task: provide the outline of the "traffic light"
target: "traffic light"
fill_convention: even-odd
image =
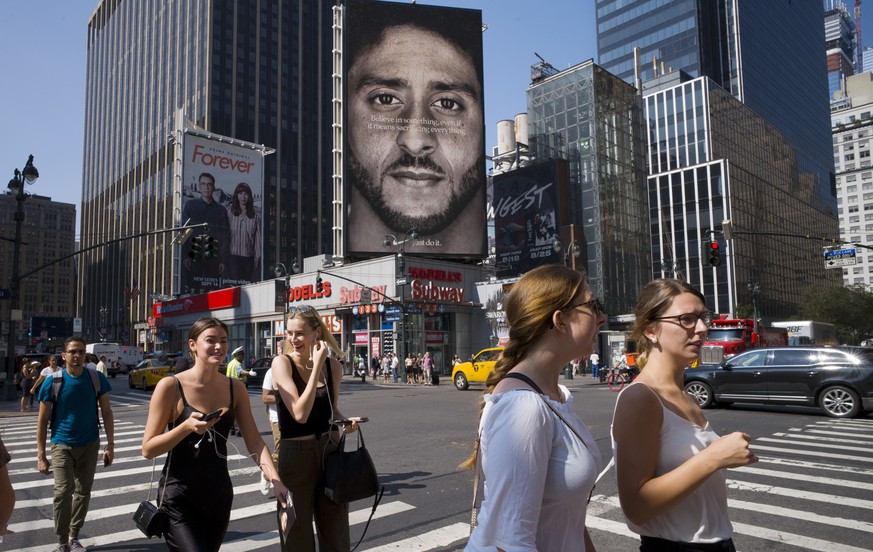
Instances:
[[[192,238],[192,243],[191,248],[188,254],[189,258],[195,261],[202,259],[204,252],[204,235],[200,234],[202,235],[197,235]]]
[[[212,259],[218,257],[219,252],[218,250],[219,242],[213,237],[205,234],[205,248],[204,257],[207,259]]]
[[[321,277],[317,275],[316,282],[316,289],[317,293],[322,293],[323,291],[323,281]]]
[[[712,267],[716,267],[721,264],[720,251],[720,245],[717,241],[713,240],[709,242],[708,265]]]

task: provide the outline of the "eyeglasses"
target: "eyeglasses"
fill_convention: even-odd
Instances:
[[[701,313],[685,313],[678,315],[659,317],[653,320],[674,320],[678,321],[679,325],[687,329],[692,329],[696,327],[698,320],[702,321],[705,326],[709,328],[713,319],[713,312],[705,311]]]
[[[300,306],[292,306],[288,308],[288,312],[293,313],[295,312],[304,313],[314,310],[313,307],[307,305],[304,305]]]
[[[580,307],[590,308],[596,314],[606,314],[604,306],[599,298],[597,298],[584,302],[568,306],[561,309],[562,311],[574,309]]]
[[[85,353],[86,351],[83,349],[75,349],[71,350],[65,351],[66,354],[75,355],[80,355]]]

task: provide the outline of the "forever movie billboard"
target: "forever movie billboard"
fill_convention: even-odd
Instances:
[[[183,244],[180,277],[180,293],[185,294],[201,293],[262,280],[262,270],[263,154],[258,150],[231,144],[232,140],[186,133],[184,139],[183,182],[181,196],[181,224],[208,223],[208,230],[195,230],[192,237]],[[197,237],[207,233],[210,239],[203,241]]]
[[[348,1],[344,29],[344,138],[346,218],[343,229],[348,253],[363,256],[392,252],[394,243],[403,241],[415,229],[419,238],[404,243],[404,251],[436,257],[483,257],[486,250],[485,163],[481,12],[476,10],[357,0]],[[386,234],[394,237],[387,247],[383,244]]]

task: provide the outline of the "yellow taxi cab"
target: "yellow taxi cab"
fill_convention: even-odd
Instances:
[[[462,363],[458,365],[453,369],[452,376],[453,383],[458,390],[466,390],[470,383],[484,383],[493,370],[496,362],[503,350],[503,347],[485,348],[472,357],[471,361]]]
[[[142,361],[129,371],[128,376],[128,384],[130,388],[138,387],[144,390],[155,387],[160,380],[174,373],[175,364],[169,358],[150,358]]]

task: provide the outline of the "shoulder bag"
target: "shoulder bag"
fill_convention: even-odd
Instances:
[[[351,502],[375,495],[374,503],[368,520],[361,538],[352,550],[353,552],[362,541],[373,516],[384,492],[384,487],[380,488],[375,466],[369,453],[365,447],[362,431],[359,426],[358,433],[358,447],[353,451],[345,451],[346,433],[342,434],[336,450],[326,456],[324,470],[324,491],[330,500],[338,504]]]
[[[134,514],[133,519],[138,529],[146,536],[150,539],[155,536],[162,537],[167,529],[169,520],[166,514],[161,507],[161,503],[153,504],[150,499],[152,489],[156,463],[156,459],[153,459],[153,466],[149,486],[149,492],[146,501],[141,502]],[[162,503],[166,487],[166,480],[169,475],[169,471],[172,455],[172,449],[168,452],[167,467],[167,474],[164,479],[164,484],[159,497]],[[176,395],[171,412],[171,420],[175,409],[175,405],[178,400],[179,395],[178,388],[178,380],[176,380]]]

